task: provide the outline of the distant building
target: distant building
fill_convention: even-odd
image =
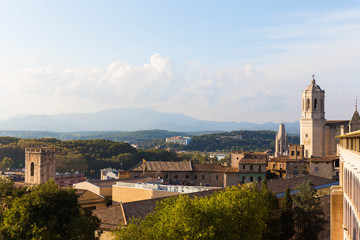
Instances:
[[[286,179],[302,176],[309,175],[310,171],[310,162],[308,158],[304,158],[304,146],[294,145],[289,145],[289,155],[285,155],[273,158],[268,161],[268,170],[272,173],[276,174],[279,178]]]
[[[241,152],[237,151],[231,153],[231,167],[237,170],[239,175],[239,180],[241,183],[252,182],[261,182],[265,177],[266,179],[266,174],[269,157],[268,153],[256,152]]]
[[[123,203],[148,199],[152,199],[165,197],[196,192],[209,190],[209,188],[205,187],[192,186],[174,185],[166,185],[155,183],[137,183],[117,182],[113,187],[112,199],[113,203]]]
[[[119,178],[119,170],[111,168],[100,169],[101,175],[101,180],[120,179]]]
[[[335,138],[335,136],[347,133],[353,131],[360,130],[360,117],[357,108],[357,103],[355,106],[355,111],[350,121],[348,120],[325,120],[325,91],[318,86],[313,75],[311,83],[302,93],[302,113],[300,123],[300,144],[305,146],[304,147],[305,158],[316,157],[323,157],[327,155],[336,155],[337,145],[340,141]]]
[[[54,148],[25,148],[25,184],[33,185],[42,183],[47,181],[51,179],[55,179],[55,152],[56,152]]]
[[[180,185],[197,186],[224,187],[238,184],[238,174],[236,170],[230,167],[226,167],[216,163],[202,163],[204,164],[189,162],[173,162],[151,161],[142,161],[131,169],[129,170],[130,174],[130,178],[149,177],[154,177],[163,179],[167,183]]]
[[[185,145],[185,146],[189,144],[190,144],[191,140],[191,139],[192,138],[188,137],[177,136],[175,137],[166,138],[166,142],[173,143],[182,144],[180,145]]]
[[[88,179],[83,175],[85,174],[56,174],[55,178],[55,182],[58,186],[62,187],[66,187],[71,186],[74,184],[85,181]]]
[[[275,156],[280,156],[289,154],[288,153],[288,136],[285,131],[285,126],[284,124],[280,124],[279,126],[279,130],[276,136],[275,143]]]

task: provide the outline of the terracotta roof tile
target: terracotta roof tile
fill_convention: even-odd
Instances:
[[[133,218],[143,218],[155,209],[156,204],[162,200],[167,197],[162,198],[150,199],[132,202],[122,203],[104,208],[96,209],[91,212],[100,219],[101,223],[101,228],[106,229],[113,229],[119,225],[123,225],[128,223]],[[215,192],[220,190],[207,190],[209,191],[204,191],[193,193],[185,194],[192,198],[199,197],[204,197],[209,196]],[[176,195],[172,197],[177,197]]]
[[[338,181],[334,180],[320,177],[309,175],[306,176],[287,179],[278,179],[268,180],[268,189],[270,190],[276,194],[285,192],[288,186],[289,186],[291,190],[296,190],[296,187],[300,185],[305,181],[311,180],[315,187],[316,186],[323,185],[331,183],[335,183]],[[258,183],[260,188],[262,183]]]
[[[131,169],[130,171],[158,171],[156,172],[163,171],[192,171],[191,163],[189,162],[172,162],[154,161],[148,161],[144,162],[141,162]]]

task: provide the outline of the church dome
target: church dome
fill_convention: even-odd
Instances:
[[[313,78],[310,85],[306,88],[306,91],[316,91],[323,92],[325,91],[321,89],[319,85],[317,85],[313,74]]]

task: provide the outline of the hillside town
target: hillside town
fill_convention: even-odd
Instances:
[[[357,191],[357,175],[358,153],[360,149],[360,117],[355,103],[355,110],[350,120],[326,120],[325,115],[325,93],[313,78],[310,84],[303,91],[300,99],[302,103],[300,127],[300,144],[290,144],[284,123],[279,125],[279,130],[275,137],[275,150],[272,155],[268,152],[232,151],[228,160],[219,162],[171,161],[158,161],[143,159],[128,170],[109,168],[100,169],[100,179],[91,179],[80,173],[66,174],[59,174],[56,169],[57,154],[61,149],[50,147],[26,147],[25,152],[25,166],[23,171],[18,169],[4,169],[2,173],[3,182],[11,179],[16,187],[37,186],[53,180],[61,189],[74,188],[79,206],[99,219],[99,227],[94,234],[102,239],[115,239],[114,230],[132,225],[132,218],[145,219],[147,215],[156,210],[156,204],[168,198],[178,198],[184,195],[193,198],[206,198],[230,188],[254,185],[261,188],[265,180],[268,191],[272,192],[282,202],[289,187],[291,194],[296,195],[299,186],[310,181],[316,192],[316,200],[320,203],[324,224],[316,234],[319,239],[340,239],[345,235],[357,240],[359,223],[356,217],[358,208]],[[168,141],[182,141],[178,144],[188,144],[191,138],[175,137]]]

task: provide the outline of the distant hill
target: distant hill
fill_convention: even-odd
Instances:
[[[148,108],[142,108],[138,109],[130,108],[125,108],[121,109],[113,109],[92,113],[74,113],[50,115],[24,115],[14,116],[8,119],[0,121],[0,129],[4,131],[13,130],[41,131],[46,132],[69,132],[92,131],[131,131],[160,129],[169,131],[184,132],[209,131],[222,131],[245,130],[268,130],[277,131],[279,123],[269,122],[262,124],[247,122],[222,122],[198,120],[180,113],[168,113],[158,112]],[[289,123],[284,123],[286,127],[286,131],[291,134],[299,134],[299,121]]]

